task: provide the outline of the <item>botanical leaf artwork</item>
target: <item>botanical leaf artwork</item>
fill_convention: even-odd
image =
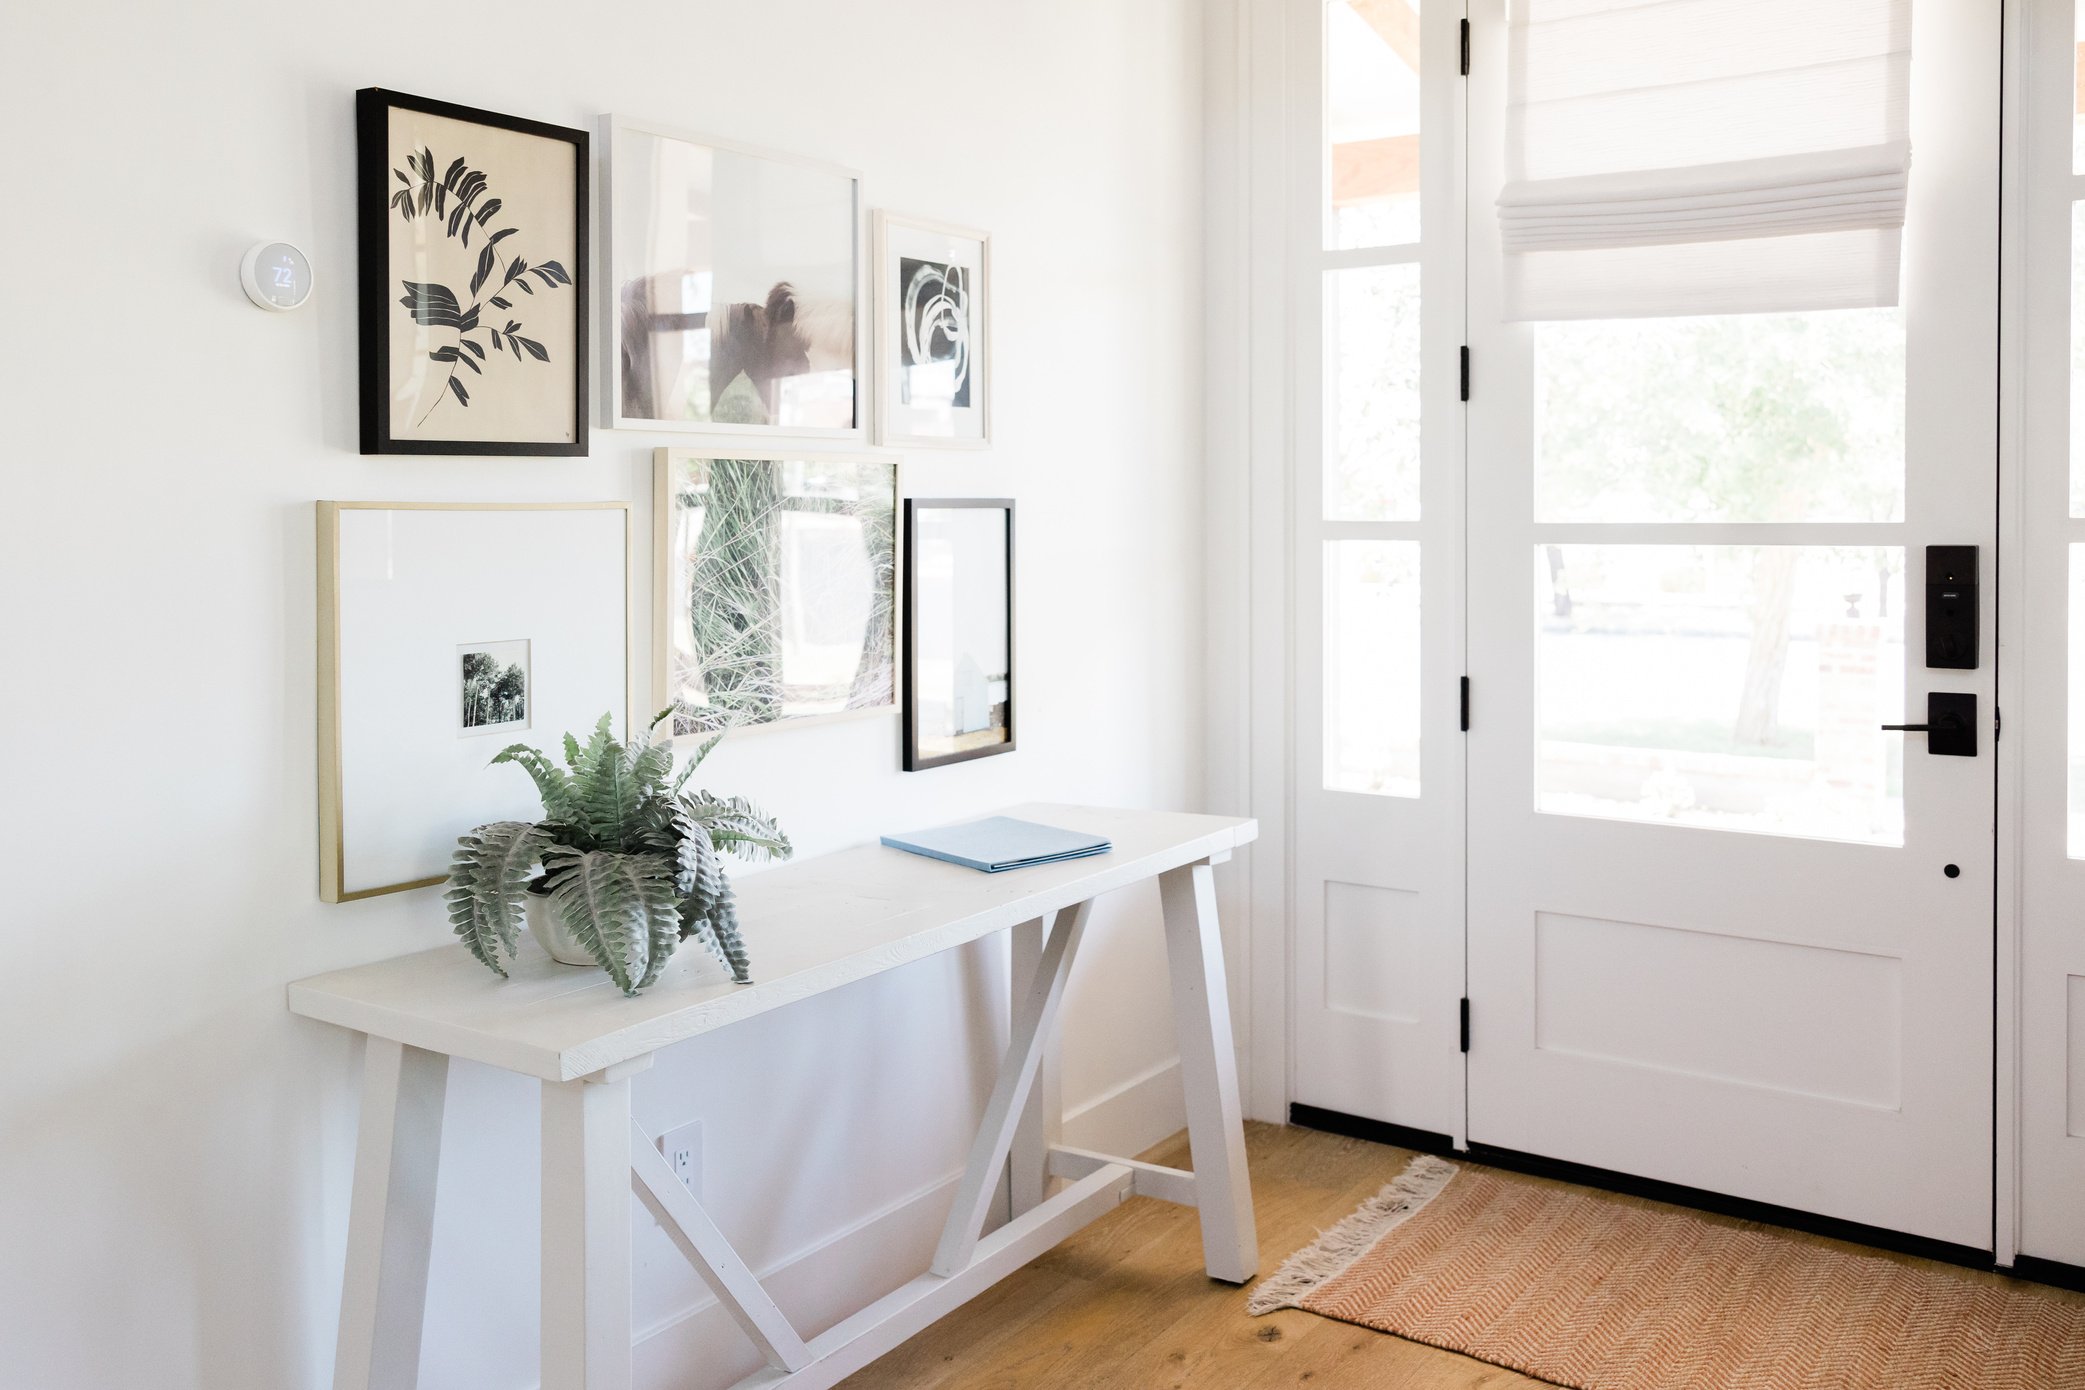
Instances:
[[[533,265],[506,243],[519,229],[506,225],[493,231],[503,200],[490,194],[487,177],[459,155],[443,168],[430,148],[422,145],[406,156],[405,167],[392,170],[401,187],[391,195],[390,206],[404,222],[431,218],[444,229],[441,245],[452,248],[459,275],[469,266],[466,290],[460,293],[448,284],[402,280],[404,292],[398,303],[422,329],[454,331],[455,339],[429,351],[430,361],[448,366],[445,388],[414,424],[419,425],[452,397],[460,409],[470,407],[470,392],[459,371],[482,377],[488,367],[514,371],[551,360],[544,343],[526,334],[525,300],[573,284],[569,272],[555,259]],[[500,367],[500,357],[511,357],[516,367]],[[474,235],[478,238],[475,258],[469,257]]]
[[[870,461],[682,458],[671,464],[669,681],[677,735],[819,714],[890,706],[894,698],[895,612],[895,511],[892,467]]]

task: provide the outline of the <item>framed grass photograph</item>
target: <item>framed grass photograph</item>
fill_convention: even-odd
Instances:
[[[630,503],[410,503],[325,501],[317,503],[320,897],[336,903],[441,883],[458,836],[492,820],[533,818],[537,802],[527,779],[487,770],[492,755],[513,742],[530,743],[558,758],[564,732],[590,728],[606,711],[627,728],[631,694]]]
[[[655,452],[655,708],[673,707],[672,731],[681,735],[892,712],[896,706],[897,601],[896,461],[886,456],[661,448]]]
[[[583,455],[587,454],[589,151],[588,132],[369,87],[357,93],[358,320],[360,335],[360,429],[362,454]]]
[[[912,499],[905,503],[905,549],[904,770],[915,771],[1012,751],[1015,746],[1013,658],[1014,502],[1007,499]]]

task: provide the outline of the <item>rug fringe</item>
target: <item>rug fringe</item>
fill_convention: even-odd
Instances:
[[[1290,1257],[1275,1274],[1260,1282],[1250,1294],[1246,1310],[1253,1317],[1298,1305],[1307,1294],[1345,1271],[1383,1237],[1429,1203],[1459,1171],[1456,1166],[1430,1154],[1415,1157],[1399,1175],[1338,1224],[1320,1234],[1317,1240]]]

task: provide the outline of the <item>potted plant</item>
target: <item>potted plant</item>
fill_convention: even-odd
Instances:
[[[453,929],[481,962],[503,977],[517,949],[521,920],[555,960],[574,965],[599,965],[628,996],[654,982],[681,941],[695,936],[729,968],[735,983],[751,983],[749,959],[738,929],[735,900],[720,858],[728,850],[750,859],[787,858],[793,850],[779,827],[745,800],[685,791],[687,781],[722,735],[709,738],[675,777],[671,739],[654,744],[651,735],[670,710],[625,744],[613,738],[610,716],[604,714],[585,746],[565,735],[566,768],[527,743],[508,746],[491,762],[519,764],[534,779],[545,809],[539,822],[503,821],[482,826],[459,839],[446,898]]]

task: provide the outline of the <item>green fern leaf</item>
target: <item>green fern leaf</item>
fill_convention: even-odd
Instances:
[[[501,960],[514,958],[525,911],[523,904],[529,878],[551,839],[542,827],[520,822],[497,822],[479,828],[460,838],[452,862],[451,885],[445,895],[452,929],[479,961],[504,978],[507,973]]]
[[[547,819],[560,820],[569,818],[573,809],[571,781],[567,774],[538,749],[528,744],[516,743],[502,750],[491,759],[491,764],[512,763],[519,765],[533,778],[544,806]]]
[[[677,923],[679,907],[673,888],[673,869],[670,861],[656,854],[623,854],[602,850],[579,853],[554,849],[548,853],[550,898],[565,927],[627,995],[656,978],[653,958],[657,941],[678,935],[670,924]]]

